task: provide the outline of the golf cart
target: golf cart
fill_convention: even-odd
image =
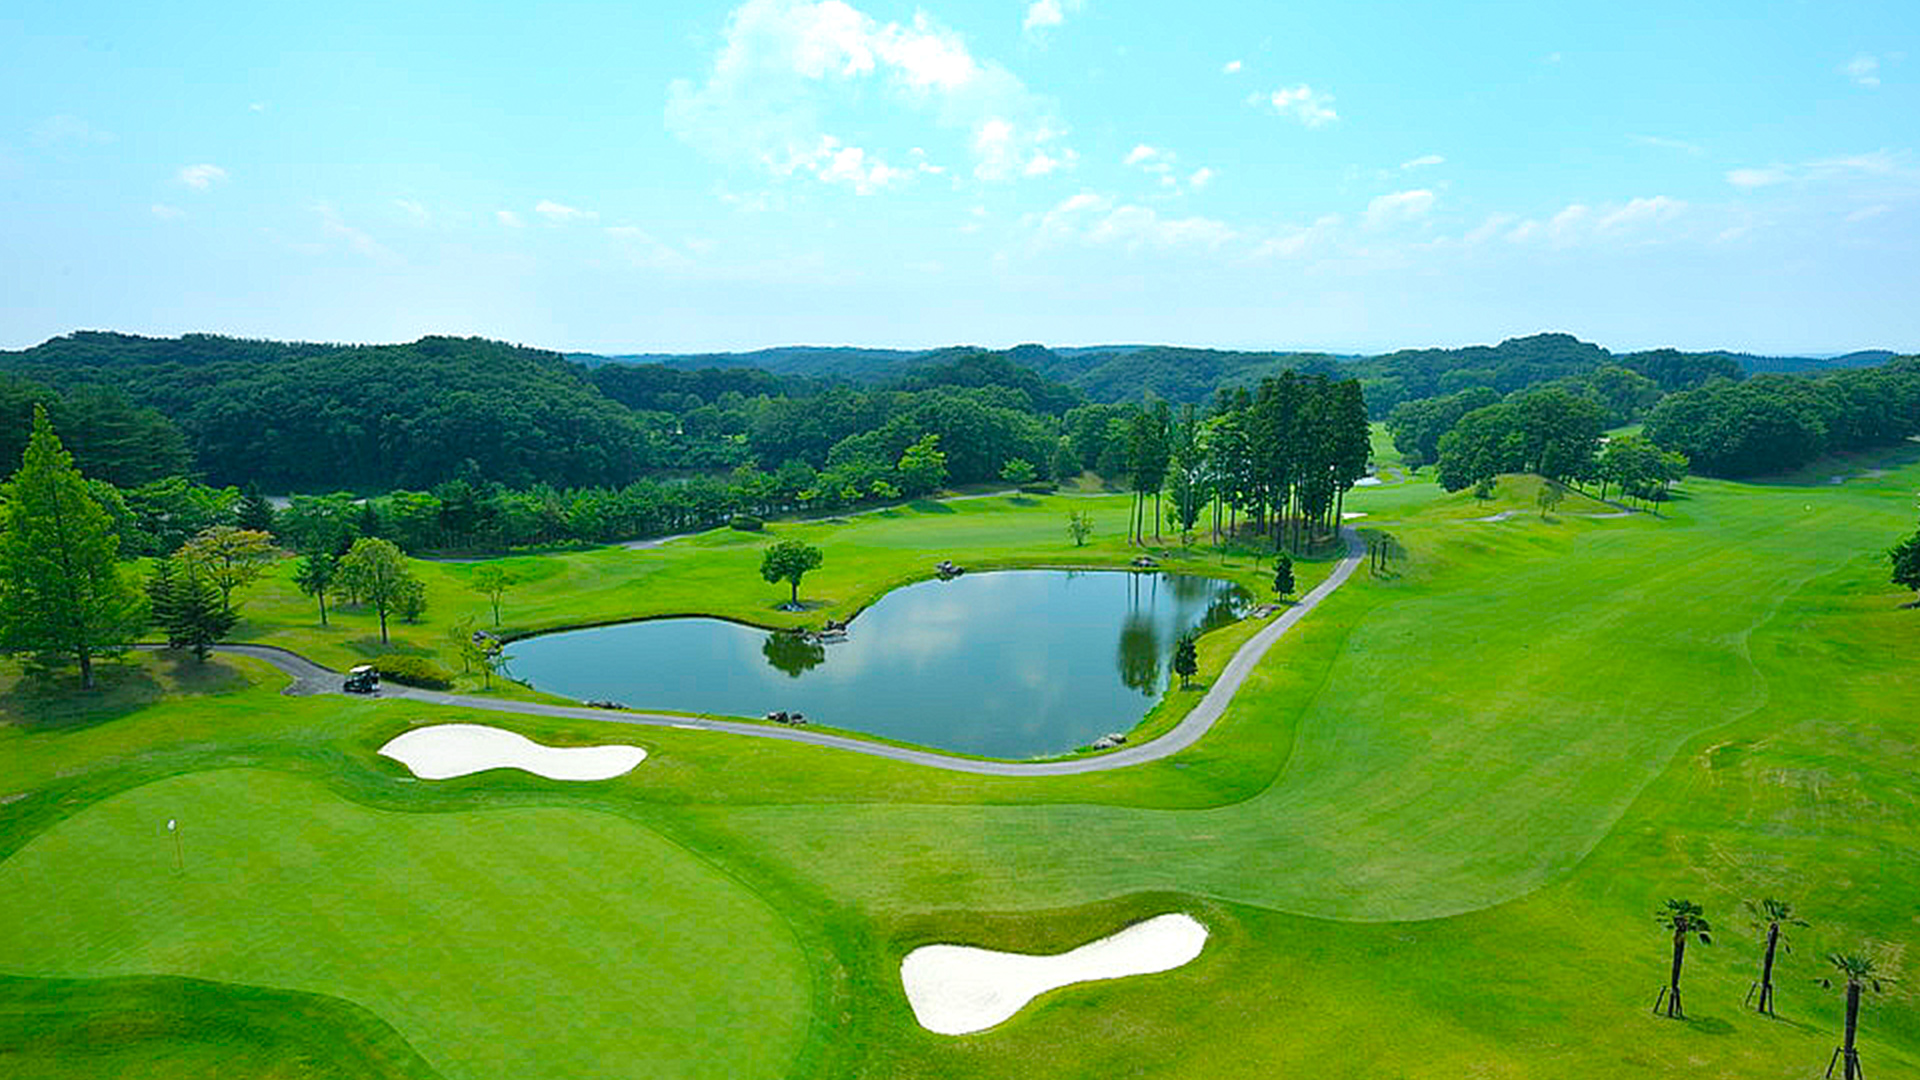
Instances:
[[[378,691],[380,683],[379,675],[372,665],[364,664],[352,668],[344,679],[343,690],[349,693],[372,694]]]

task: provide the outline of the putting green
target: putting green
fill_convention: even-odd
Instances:
[[[0,867],[0,971],[47,978],[164,974],[337,995],[371,1010],[396,1029],[445,1077],[722,1077],[779,1075],[793,1061],[809,1023],[810,993],[799,947],[777,913],[698,859],[637,824],[602,812],[542,808],[437,814],[382,812],[348,803],[310,782],[258,770],[222,770],[160,781],[109,799],[38,837]],[[167,820],[180,820],[185,872],[177,872]]]

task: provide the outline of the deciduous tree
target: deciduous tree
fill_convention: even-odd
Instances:
[[[181,548],[176,557],[196,566],[220,591],[223,606],[231,611],[233,590],[251,583],[264,573],[276,555],[271,535],[265,532],[226,525],[216,525],[201,531]]]
[[[475,570],[470,582],[470,589],[487,597],[491,606],[493,617],[493,623],[496,627],[500,625],[500,605],[503,595],[517,582],[513,574],[504,568],[496,566],[481,566]]]
[[[818,568],[823,563],[823,555],[820,549],[796,539],[778,541],[764,552],[760,573],[764,580],[772,584],[784,580],[791,584],[790,605],[797,606],[797,591],[799,583],[806,573]]]
[[[379,617],[382,643],[389,642],[388,620],[420,585],[408,567],[404,556],[392,542],[380,538],[364,536],[357,540],[339,565],[338,577],[342,585],[362,602],[372,606]]]

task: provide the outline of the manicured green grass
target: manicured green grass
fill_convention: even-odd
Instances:
[[[1522,478],[1505,478],[1493,508],[1417,481],[1354,493],[1348,508],[1388,511],[1407,556],[1382,578],[1362,573],[1279,643],[1206,741],[1171,760],[1094,776],[1039,780],[963,777],[819,749],[668,729],[484,716],[549,742],[637,741],[653,755],[627,778],[573,786],[502,771],[429,786],[370,752],[407,725],[463,716],[411,703],[281,698],[256,664],[227,661],[208,673],[148,657],[91,711],[19,694],[0,698],[1,798],[0,860],[0,911],[62,909],[42,936],[0,929],[0,973],[41,976],[198,974],[221,981],[243,1015],[249,985],[308,990],[341,1003],[312,1021],[351,1032],[354,1005],[383,1020],[444,1075],[571,1075],[615,1035],[570,1031],[548,1066],[458,1054],[494,1037],[498,1014],[460,997],[493,933],[525,957],[558,934],[537,904],[622,908],[568,943],[646,938],[638,923],[679,925],[696,948],[732,948],[736,918],[788,945],[784,991],[805,1024],[719,1059],[739,1074],[872,1077],[1647,1076],[1807,1077],[1821,1070],[1838,1036],[1840,997],[1811,985],[1826,951],[1872,949],[1901,982],[1868,1003],[1862,1041],[1870,1076],[1920,1071],[1920,991],[1904,957],[1920,928],[1920,780],[1919,612],[1903,610],[1876,554],[1911,525],[1920,464],[1893,453],[1882,478],[1791,486],[1688,481],[1661,518],[1585,519],[1573,499],[1542,521]],[[941,940],[1055,952],[1169,908],[1194,911],[1214,930],[1204,955],[1180,971],[1057,991],[991,1033],[949,1040],[917,1029],[899,989],[897,962],[912,945]],[[862,568],[820,594],[845,601],[975,541],[998,535],[1012,559],[1066,541],[1014,523],[1064,511],[959,503],[945,524],[930,509],[814,526],[836,562]],[[184,804],[234,821],[228,857],[247,852],[261,892],[206,886],[185,929],[168,926],[150,822]],[[329,942],[442,919],[435,958],[346,969],[269,910],[309,891],[357,913],[356,928],[317,926]],[[1738,901],[1790,898],[1811,921],[1781,973],[1779,1021],[1740,1009],[1758,954]],[[1670,895],[1705,903],[1717,942],[1689,953],[1689,1023],[1649,1015],[1668,954],[1651,912]],[[667,596],[737,541],[706,536],[627,580],[634,593]],[[643,848],[712,887],[654,896],[623,875]],[[168,1076],[175,1036],[108,1038],[117,1064]],[[569,961],[548,975],[571,990],[619,993],[640,963],[617,957],[627,975]],[[464,870],[514,864],[498,848],[539,836],[549,852],[523,883]],[[73,990],[61,1023],[73,1029],[138,1013]],[[0,984],[0,1069],[30,1029],[9,1014]],[[287,1035],[266,1031],[233,1040],[235,1062],[257,1060]],[[349,861],[281,857],[338,835]],[[553,561],[590,593],[596,552]],[[699,1047],[657,1048],[659,1069],[697,1068]],[[676,997],[655,1007],[698,1020],[727,1010]],[[725,594],[715,573],[713,603],[750,607],[778,593]],[[704,983],[706,995],[732,994],[749,975]],[[1521,511],[1502,523],[1469,521],[1506,507]],[[49,998],[70,985],[29,980]]]
[[[1142,550],[1125,542],[1128,499],[1114,496],[992,496],[940,502],[929,501],[823,521],[770,524],[762,534],[720,529],[651,549],[602,548],[577,553],[492,559],[521,581],[503,599],[499,632],[507,636],[666,615],[709,614],[770,627],[819,624],[827,618],[847,618],[894,587],[933,576],[933,565],[947,557],[972,569],[1037,566],[1125,567]],[[478,564],[415,560],[412,567],[428,587],[428,613],[419,626],[390,620],[391,644],[380,643],[376,616],[358,609],[330,612],[330,627],[319,626],[317,605],[293,587],[291,558],[239,596],[244,616],[232,639],[282,645],[340,669],[385,651],[435,655],[444,666],[460,671],[446,632],[459,619],[471,617],[479,628],[493,629],[489,602],[468,587]],[[1199,542],[1185,548],[1177,534],[1163,529],[1162,540],[1148,548],[1169,568],[1236,580],[1266,596],[1265,580],[1249,551],[1221,557]],[[791,536],[815,544],[828,553],[824,566],[806,577],[800,593],[810,609],[798,614],[777,610],[789,598],[786,584],[769,585],[758,575],[761,553],[771,542]],[[1086,546],[1076,546],[1066,531],[1067,515],[1075,510],[1092,514],[1096,529]],[[1297,574],[1303,592],[1324,577],[1337,550],[1331,547],[1322,558],[1302,562]],[[460,689],[478,690],[480,679],[464,676]]]
[[[115,796],[36,838],[10,858],[0,879],[0,909],[34,915],[0,923],[0,961],[10,973],[47,977],[135,976],[155,972],[336,995],[381,1015],[448,1078],[547,1075],[626,1077],[638,1074],[725,1077],[776,1073],[792,1060],[810,1018],[809,989],[800,949],[778,914],[693,856],[650,831],[615,816],[571,809],[533,808],[462,814],[411,814],[365,809],[311,782],[265,771],[223,770],[170,778]],[[180,821],[185,870],[177,870],[168,820]]]

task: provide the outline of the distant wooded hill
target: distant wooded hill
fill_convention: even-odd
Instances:
[[[1100,402],[1136,401],[1149,393],[1174,402],[1206,402],[1221,388],[1248,386],[1284,370],[1362,378],[1372,414],[1382,417],[1400,402],[1450,393],[1478,385],[1505,392],[1560,378],[1586,375],[1608,365],[1639,371],[1653,368],[1738,377],[1745,374],[1812,372],[1876,366],[1897,355],[1889,350],[1867,350],[1836,356],[1760,356],[1721,350],[1689,353],[1665,350],[1617,354],[1569,335],[1549,333],[1510,339],[1493,346],[1402,350],[1369,356],[1295,351],[1234,351],[1152,345],[1118,345],[1058,348],[1029,344],[993,352]],[[894,382],[923,367],[986,351],[970,345],[918,350],[794,346],[735,353],[602,355],[573,352],[568,358],[587,365],[659,365],[682,370],[749,367],[784,376],[879,384]],[[1674,383],[1647,370],[1642,372],[1675,390],[1704,380],[1703,376]]]

